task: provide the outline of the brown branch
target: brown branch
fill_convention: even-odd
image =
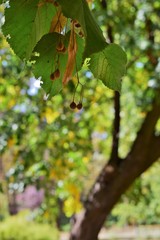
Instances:
[[[118,156],[119,142],[120,123],[120,96],[119,92],[115,91],[114,94],[114,118],[113,127],[113,131],[112,135],[113,135],[112,143],[112,147],[111,156],[109,162],[109,164],[118,164],[119,160]],[[106,29],[108,37],[110,43],[112,43],[114,42],[113,29],[111,25],[107,25],[109,26],[106,26]],[[104,0],[102,0],[101,3],[102,8],[103,10],[107,10],[107,2]]]
[[[105,0],[101,0],[100,2],[103,9],[107,10],[107,1]]]
[[[150,20],[147,16],[146,18],[146,22],[145,20],[146,26],[146,30],[148,34],[148,39],[150,43],[150,45],[147,50],[147,55],[149,59],[153,66],[156,66],[158,63],[158,58],[154,56],[153,51],[153,46],[155,42],[155,38],[153,28],[154,30],[153,22],[152,24],[151,18]]]
[[[120,123],[120,96],[119,92],[116,92],[115,90],[114,97],[114,109],[115,113],[113,125],[113,131],[112,148],[111,155],[110,159],[109,164],[118,164],[119,160],[118,156],[119,142]]]
[[[134,154],[134,151],[136,154],[138,149],[141,152],[145,150],[145,148],[149,148],[150,141],[154,133],[155,127],[155,126],[157,122],[160,117],[160,104],[158,100],[159,99],[155,99],[152,106],[152,110],[148,112],[141,127],[141,128],[137,134],[136,140],[135,140],[130,152],[129,155]],[[143,144],[143,148],[142,150],[142,146]]]
[[[113,207],[118,201],[120,197],[128,188],[134,181],[140,175],[157,160],[160,156],[160,136],[156,137],[157,136],[152,136],[150,140],[150,148],[145,149],[147,154],[145,157],[142,152],[137,152],[137,156],[132,155],[126,157],[131,159],[130,164],[127,164],[127,161],[124,162],[123,168],[118,170],[112,166],[106,166],[106,169],[103,169],[104,172],[103,179],[99,179],[94,186],[93,191],[89,197],[88,204],[85,209],[77,219],[71,234],[71,240],[77,239],[78,240],[84,239],[86,240],[90,240],[92,235],[92,239],[97,240],[97,235],[103,224],[107,216],[110,212]],[[74,238],[75,235],[78,238]]]
[[[111,25],[108,24],[107,31],[108,38],[110,43],[113,43],[114,41],[113,33],[113,29]]]
[[[160,159],[160,136],[153,136],[151,141],[149,154],[148,155],[148,162],[150,165],[155,162],[159,157]]]

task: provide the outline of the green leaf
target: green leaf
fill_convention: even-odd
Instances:
[[[94,76],[95,77],[99,79],[109,88],[119,91],[121,90],[121,79],[124,74],[125,74],[126,68],[127,59],[126,54],[119,45],[113,44],[111,44],[108,46],[102,51],[98,53],[92,55],[91,58],[89,68],[92,72]]]
[[[58,0],[62,8],[63,13],[66,17],[78,20],[81,25],[85,35],[86,41],[85,51],[84,54],[84,58],[88,57],[92,54],[96,52],[98,52],[105,48],[107,44],[101,30],[91,12],[89,9],[87,2],[84,0],[67,0],[69,1],[63,0]]]
[[[55,80],[54,81],[50,80],[50,74],[57,68],[56,64],[56,60],[58,56],[56,49],[56,47],[58,43],[60,38],[64,41],[64,44],[67,49],[68,44],[70,32],[65,36],[57,33],[51,33],[47,34],[44,36],[42,38],[38,43],[34,50],[38,56],[34,57],[32,57],[31,61],[36,61],[33,67],[33,72],[36,78],[42,77],[41,78],[42,82],[43,82],[42,86],[46,93],[51,97],[55,95],[61,91],[62,87],[62,81],[66,66],[68,57],[68,54],[60,53],[59,56],[59,62],[60,78]],[[77,36],[78,49],[77,54],[76,60],[77,64],[77,70],[79,70],[82,66],[82,56],[84,48],[83,45],[83,39]],[[76,68],[75,66],[75,71],[73,72],[76,72]]]
[[[34,24],[33,25],[31,34],[28,49],[28,55],[27,57],[28,59],[32,51],[37,43],[41,38],[44,35],[48,33],[49,33],[51,22],[53,18],[56,13],[56,9],[52,4],[46,3],[44,4],[43,4],[39,7],[38,7]]]
[[[51,4],[38,0],[20,0],[22,1],[16,0],[10,0],[10,7],[6,9],[5,14],[5,23],[3,27],[3,32],[6,37],[9,35],[8,40],[9,44],[17,55],[22,59],[29,59],[30,56],[36,44],[41,38],[45,34],[49,32],[51,21],[56,12],[55,7]]]
[[[50,79],[50,74],[55,70],[55,66],[56,56],[55,58],[56,52],[56,47],[58,43],[59,38],[59,34],[57,33],[49,33],[42,37],[41,39],[36,46],[34,50],[37,54],[37,56],[31,58],[31,60],[36,61],[34,66],[33,67],[33,72],[36,78],[37,78],[41,77],[42,83],[43,81],[42,86],[46,93],[48,94],[52,91],[53,96],[54,95],[60,91],[62,87],[62,81],[59,81],[58,79],[52,82]],[[60,60],[64,62],[64,57],[67,62],[67,58],[65,54]],[[53,90],[52,90],[53,86],[54,85],[54,90]],[[60,69],[60,73],[61,71],[63,69]],[[54,93],[54,91],[55,89],[55,94]]]

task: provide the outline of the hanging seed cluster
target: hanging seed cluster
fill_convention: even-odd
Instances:
[[[63,85],[65,85],[72,79],[74,70],[75,68],[77,69],[76,61],[77,47],[76,35],[77,33],[80,37],[84,37],[83,31],[80,24],[77,20],[66,20],[68,19],[62,14],[60,6],[57,1],[50,0],[46,0],[46,2],[52,2],[54,6],[55,8],[56,6],[56,16],[53,17],[50,29],[50,32],[55,32],[59,33],[59,39],[56,47],[56,51],[57,53],[55,59],[55,68],[51,70],[50,79],[52,81],[54,81],[62,77],[62,81]],[[68,57],[66,66],[65,71],[63,76],[61,76],[60,67],[60,60],[61,54],[68,54]],[[73,101],[70,105],[71,109],[75,109],[76,108],[80,110],[82,107],[82,101],[77,104]],[[68,46],[65,46],[64,41],[65,37],[64,39],[65,34],[67,31],[67,29],[70,29],[70,34]],[[77,76],[78,81],[79,83],[79,76],[78,78]],[[76,74],[78,75],[78,71]]]

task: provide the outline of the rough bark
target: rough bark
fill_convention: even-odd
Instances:
[[[98,234],[107,216],[110,212],[115,204],[117,203],[121,196],[134,181],[138,177],[160,157],[160,136],[155,137],[154,132],[156,123],[160,116],[160,104],[154,101],[152,110],[147,114],[145,119],[138,133],[130,152],[125,159],[119,159],[118,163],[112,159],[109,162],[104,168],[95,183],[93,188],[88,197],[88,199],[85,205],[85,210],[77,217],[71,233],[70,240],[97,240]]]

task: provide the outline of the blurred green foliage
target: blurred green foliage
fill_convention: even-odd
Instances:
[[[76,83],[71,81],[61,94],[49,100],[44,100],[44,93],[39,87],[39,82],[33,78],[30,66],[24,68],[24,63],[16,58],[1,34],[0,35],[0,140],[0,160],[3,166],[3,177],[0,182],[2,191],[5,195],[22,192],[26,186],[32,184],[45,189],[45,199],[37,213],[38,222],[52,223],[65,213],[68,218],[81,209],[81,200],[85,200],[87,193],[110,154],[112,135],[112,123],[114,115],[113,104],[113,92],[107,89],[91,75],[86,66],[80,74],[80,80],[84,85],[83,103],[84,107],[82,111],[73,111],[68,109],[73,97]],[[160,8],[159,1],[122,1],[108,1],[108,12],[102,9],[98,1],[92,6],[93,12],[102,28],[106,33],[106,26],[111,25],[116,44],[120,44],[127,52],[129,62],[127,72],[122,84],[121,103],[121,125],[119,154],[122,158],[126,156],[135,138],[140,125],[143,120],[160,84],[159,68],[154,68],[146,54],[150,49],[155,57],[160,53],[160,36],[158,12]],[[160,210],[158,205],[160,190],[159,177],[159,161],[155,166],[136,181],[126,195],[122,196],[121,202],[112,213],[111,219],[122,224],[159,223]],[[150,44],[148,39],[145,24],[148,15],[152,20],[152,31],[155,36],[155,44]],[[79,88],[75,98],[78,103],[80,96],[80,90]],[[160,120],[157,126],[157,134],[160,134]],[[3,10],[1,6],[1,17]]]
[[[5,195],[0,192],[0,221],[2,221],[7,215],[8,217],[8,206],[7,199],[6,195]]]
[[[39,224],[34,222],[30,219],[29,218],[29,213],[24,212],[20,212],[22,213],[15,216],[11,216],[7,218],[2,222],[0,224],[0,239],[3,240],[31,240],[29,239],[36,240],[58,240],[59,238],[59,234],[55,227],[45,224]]]

